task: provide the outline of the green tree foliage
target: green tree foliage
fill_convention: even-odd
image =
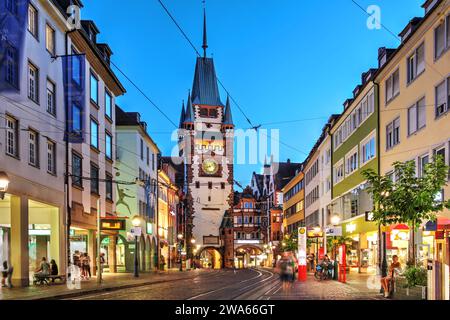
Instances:
[[[444,159],[440,156],[434,158],[431,163],[426,164],[421,175],[417,176],[415,161],[401,162],[393,163],[395,179],[394,183],[389,176],[381,176],[371,169],[366,170],[362,173],[369,183],[368,191],[372,196],[375,204],[373,212],[373,218],[379,225],[388,226],[394,224],[403,223],[408,225],[413,232],[412,241],[414,241],[414,233],[424,221],[436,221],[436,214],[445,208],[450,208],[450,200],[444,201],[438,201],[437,196],[446,185],[449,172],[449,167],[444,163]],[[415,262],[415,250],[413,249],[412,258]]]

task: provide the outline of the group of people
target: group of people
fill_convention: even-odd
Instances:
[[[72,260],[73,260],[73,264],[78,267],[81,271],[81,278],[85,280],[92,278],[91,277],[91,259],[87,252],[81,253],[77,250],[76,250],[73,255]],[[101,267],[104,263],[104,254],[103,252],[100,256]]]
[[[42,276],[50,275],[58,275],[59,272],[58,267],[55,260],[53,259],[52,258],[49,264],[46,257],[42,257],[39,267],[35,270],[35,275],[44,275]]]

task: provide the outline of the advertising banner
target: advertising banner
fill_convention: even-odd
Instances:
[[[85,123],[84,119],[86,99],[85,54],[74,54],[72,55],[62,56],[63,71],[64,91],[66,111],[68,116],[67,131],[64,137],[71,143],[81,143],[84,141]]]
[[[307,259],[306,255],[307,243],[307,231],[305,227],[300,227],[298,230],[298,265],[299,263],[298,270],[298,280],[301,281],[306,281],[307,277]]]
[[[25,64],[21,63],[24,53],[24,43],[26,28],[26,23],[28,19],[28,12],[29,0],[18,0],[14,1],[8,0],[0,0],[0,93],[20,90],[20,75],[23,74],[21,69]]]

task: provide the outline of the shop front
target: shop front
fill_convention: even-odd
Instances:
[[[7,261],[10,266],[14,267],[16,272],[13,276],[13,281],[16,285],[25,286],[32,282],[35,271],[39,268],[42,258],[46,258],[49,263],[53,259],[58,266],[63,266],[65,262],[64,255],[65,246],[63,225],[61,219],[61,209],[56,206],[29,199],[23,196],[17,196],[6,194],[4,199],[0,200],[0,262]]]
[[[371,221],[367,221],[366,216],[361,216],[353,219],[342,224],[343,230],[343,236],[348,239],[347,248],[347,264],[349,267],[351,272],[365,273],[370,274],[376,274],[377,271],[379,246],[378,239],[378,228],[377,224]]]

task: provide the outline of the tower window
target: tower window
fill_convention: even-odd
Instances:
[[[200,183],[201,182],[197,181],[195,183],[197,189],[200,188]]]
[[[221,189],[225,189],[225,184],[223,181],[221,184]]]
[[[212,189],[212,182],[208,182],[208,188],[211,189]]]

